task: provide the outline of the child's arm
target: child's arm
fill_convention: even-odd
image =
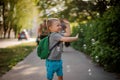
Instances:
[[[70,25],[69,21],[65,20],[63,20],[66,26],[66,27],[65,31],[64,36],[70,36],[71,34]]]
[[[59,40],[65,42],[69,42],[76,41],[78,38],[78,34],[74,37],[63,37]]]

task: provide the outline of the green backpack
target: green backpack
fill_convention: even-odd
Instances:
[[[60,41],[58,42],[49,49],[49,36],[44,37],[46,38],[41,39],[37,48],[37,55],[42,59],[47,59],[49,57],[50,53],[54,47],[60,43]]]

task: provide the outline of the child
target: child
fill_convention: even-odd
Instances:
[[[63,76],[62,65],[61,54],[62,56],[62,42],[70,42],[74,41],[78,39],[78,35],[75,36],[77,37],[67,37],[70,36],[70,29],[69,22],[66,20],[64,21],[66,25],[65,33],[60,33],[61,29],[61,24],[59,20],[60,19],[54,18],[50,18],[52,19],[48,19],[47,24],[47,26],[51,34],[50,33],[49,43],[50,41],[49,47],[51,47],[59,41],[61,41],[61,43],[54,48],[51,52],[48,58],[47,60],[46,58],[46,63],[47,77],[48,80],[52,80],[54,75],[54,73],[56,73],[58,77],[58,80],[63,80]]]

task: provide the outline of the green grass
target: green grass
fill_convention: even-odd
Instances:
[[[31,43],[26,43],[15,46],[4,48],[0,48],[0,76],[1,76],[7,72],[8,71],[20,61],[22,60],[35,49],[36,45],[34,42],[29,42]]]

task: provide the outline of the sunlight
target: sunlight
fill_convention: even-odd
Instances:
[[[84,1],[90,1],[88,0],[81,0]]]
[[[63,3],[65,2],[61,3],[60,4],[48,9],[46,9],[46,13],[48,17],[50,15],[56,13],[57,13],[64,10],[65,8],[66,10],[66,8]]]

